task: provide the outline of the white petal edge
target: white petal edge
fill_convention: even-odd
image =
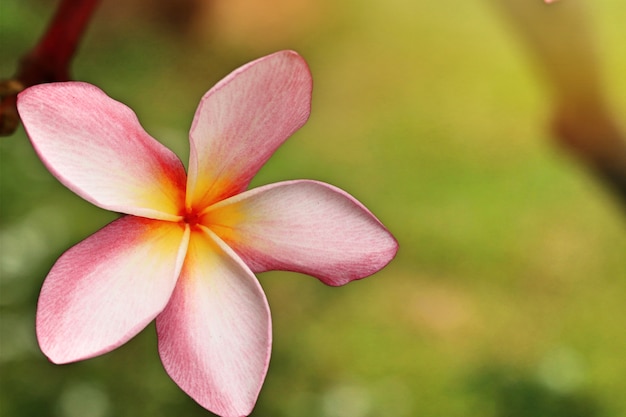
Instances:
[[[268,369],[271,350],[271,318],[266,298],[255,276],[230,248],[208,229],[192,232],[188,253],[180,278],[169,304],[156,320],[160,356],[166,371],[179,387],[203,407],[223,417],[236,417],[248,415],[254,407]]]
[[[187,202],[188,207],[204,207],[219,200],[236,194],[246,189],[251,179],[281,144],[307,121],[311,110],[312,78],[305,60],[294,51],[281,51],[253,61],[237,69],[227,76],[206,93],[199,103],[190,132],[190,155]]]
[[[179,220],[183,208],[186,177],[183,165],[176,155],[145,132],[133,111],[123,104],[109,97],[100,88],[79,81],[36,85],[19,93],[17,104],[18,110],[26,131],[39,157],[53,175],[67,187],[91,203],[108,210],[150,218],[174,221]]]
[[[166,305],[172,293],[183,263],[189,239],[189,229],[176,224],[130,216],[125,216],[113,222],[64,253],[55,264],[43,284],[38,303],[36,322],[37,337],[43,353],[53,362],[59,364],[72,362],[89,358],[108,352],[123,344],[138,333],[158,315]]]
[[[308,180],[294,180],[267,185],[250,190],[216,204],[209,209],[203,221],[207,224],[233,248],[255,273],[270,270],[287,270],[313,275],[329,285],[336,286],[371,275],[387,265],[397,253],[398,244],[394,237],[371,212],[353,197],[339,188],[320,182]]]

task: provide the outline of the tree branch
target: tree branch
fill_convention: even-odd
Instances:
[[[611,112],[597,50],[597,42],[594,37],[586,7],[582,0],[569,0],[548,6],[538,1],[516,0],[494,0],[505,12],[514,24],[536,59],[537,64],[551,86],[554,103],[551,127],[557,142],[580,160],[626,205],[626,133]]]

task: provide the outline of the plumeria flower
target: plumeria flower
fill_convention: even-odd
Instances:
[[[293,51],[282,51],[251,62],[228,75],[202,98],[190,128],[190,160],[187,174],[179,158],[144,131],[133,111],[114,100],[92,85],[76,82],[45,84],[32,87],[19,94],[18,109],[26,130],[39,157],[55,177],[71,190],[101,208],[118,212],[124,215],[64,253],[53,266],[43,285],[37,306],[36,329],[40,348],[52,362],[60,364],[82,360],[109,352],[128,341],[155,319],[159,354],[166,371],[180,388],[206,409],[223,416],[247,416],[254,406],[267,371],[271,349],[271,319],[266,297],[254,273],[272,270],[290,270],[311,275],[334,287],[371,275],[385,266],[395,255],[398,243],[375,216],[349,194],[331,185],[311,180],[285,181],[247,190],[248,183],[279,146],[307,121],[310,111],[312,79],[305,61]]]

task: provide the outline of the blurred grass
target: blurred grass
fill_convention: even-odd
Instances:
[[[552,147],[545,126],[550,110],[550,97],[513,32],[490,2],[466,3],[352,0],[339,3],[319,2],[323,12],[302,32],[266,41],[253,33],[237,36],[217,32],[206,42],[186,42],[146,20],[115,18],[110,5],[96,19],[77,58],[73,72],[77,79],[93,82],[134,109],[147,130],[187,160],[187,131],[199,97],[236,66],[276,49],[295,48],[309,61],[315,82],[311,121],[281,148],[254,180],[255,185],[292,178],[316,178],[342,187],[364,202],[397,236],[402,248],[393,264],[375,276],[342,288],[327,288],[311,279],[287,273],[268,273],[260,277],[272,307],[275,340],[271,367],[254,415],[313,417],[426,416],[534,417],[539,416],[626,416],[625,348],[626,244],[623,215],[618,206],[576,163]],[[0,415],[5,416],[49,416],[72,417],[208,415],[169,380],[159,365],[152,326],[122,348],[100,358],[60,367],[49,364],[35,346],[33,321],[37,294],[45,274],[61,252],[114,218],[74,196],[45,172],[22,132],[0,141],[1,250],[0,325]],[[590,7],[617,112],[626,115],[626,55],[623,44],[626,4],[617,0],[606,0]],[[1,75],[10,75],[20,54],[36,41],[51,11],[39,1],[5,1],[0,5]]]

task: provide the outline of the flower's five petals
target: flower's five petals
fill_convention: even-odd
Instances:
[[[360,203],[344,191],[330,185],[313,181],[301,180],[271,184],[245,192],[215,205],[206,215],[205,220],[222,239],[237,252],[251,269],[256,272],[271,270],[286,270],[299,272],[315,276],[328,285],[339,286],[375,273],[392,260],[397,251],[397,242],[382,224]]]
[[[307,121],[310,113],[312,85],[312,78],[306,62],[296,52],[283,51],[259,59],[240,67],[222,80],[203,97],[196,112],[190,132],[190,157],[187,202],[188,207],[202,207],[245,190],[252,178],[280,145]]]
[[[68,188],[99,207],[127,214],[65,252],[57,261],[44,282],[37,307],[36,330],[41,350],[54,363],[69,363],[106,353],[125,343],[155,318],[159,352],[164,368],[178,386],[202,406],[223,417],[241,417],[251,414],[269,367],[272,338],[270,313],[267,301],[254,272],[285,270],[313,275],[328,285],[339,286],[375,273],[391,261],[399,248],[395,239],[371,212],[346,192],[330,185],[308,180],[281,182],[246,191],[252,178],[277,148],[309,119],[313,78],[304,60],[293,51],[283,51],[259,59],[237,69],[211,89],[200,102],[190,129],[190,156],[188,176],[178,158],[144,131],[133,112],[92,85],[74,82],[46,84],[30,87],[19,94],[17,106],[28,136],[44,164]]]
[[[135,114],[127,106],[112,99],[96,87],[85,83],[69,82],[37,85],[25,90],[19,95],[17,106],[27,132],[37,153],[48,168],[63,184],[82,197],[98,206],[109,210],[151,218],[174,220],[183,205],[186,176],[181,162],[173,153],[146,133],[139,123]]]
[[[37,337],[42,350],[50,360],[56,363],[66,363],[93,357],[110,351],[123,344],[139,332],[164,309],[172,293],[181,269],[189,238],[189,231],[179,224],[126,216],[110,224],[67,251],[55,264],[43,284],[38,303],[36,323]]]
[[[248,415],[254,406],[268,368],[271,345],[271,332],[270,313],[265,296],[255,276],[227,246],[208,229],[193,231],[182,274],[170,302],[156,320],[160,356],[165,369],[176,383],[202,406],[223,417],[235,417]]]

